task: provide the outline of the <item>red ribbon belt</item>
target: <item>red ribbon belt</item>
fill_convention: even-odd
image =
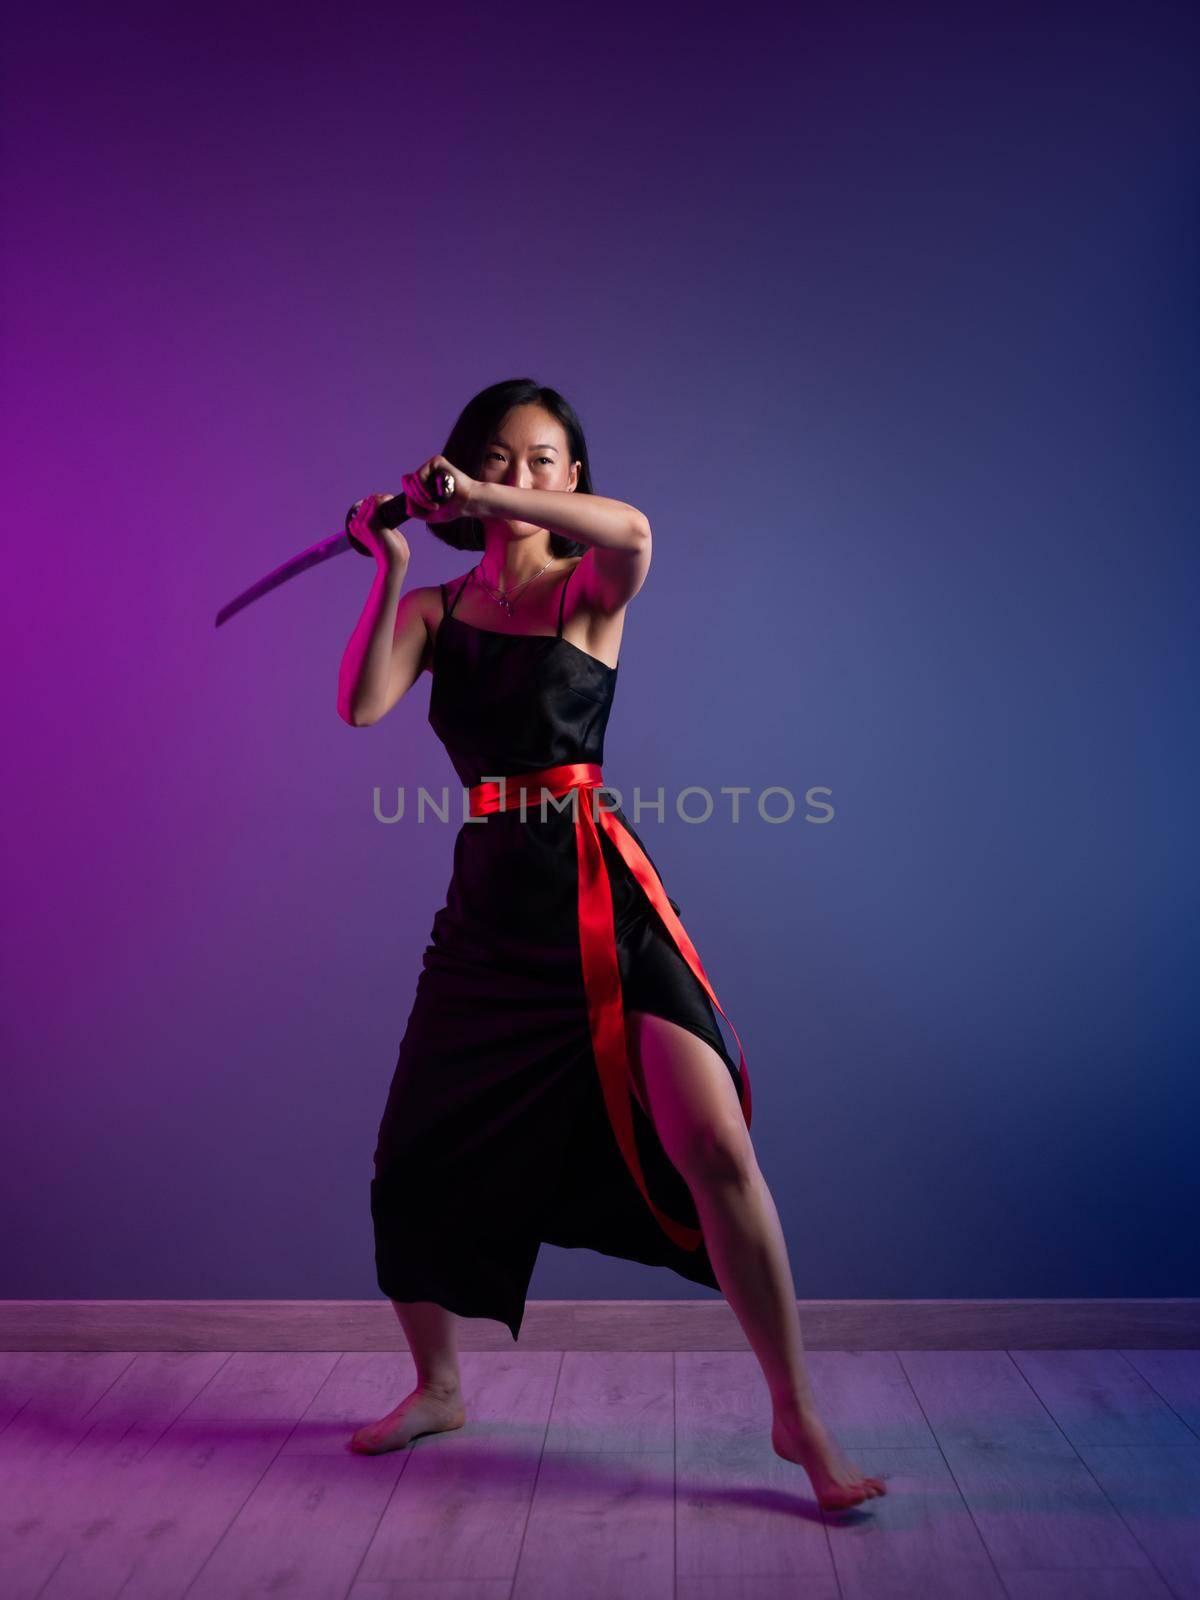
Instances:
[[[640,887],[661,918],[681,955],[733,1032],[738,1042],[743,1114],[747,1128],[752,1120],[749,1072],[740,1039],[719,1002],[695,948],[670,903],[659,876],[635,838],[616,816],[601,807],[597,818],[591,799],[575,800],[580,946],[593,1050],[609,1119],[626,1165],[663,1231],[680,1247],[694,1251],[702,1241],[701,1232],[666,1215],[650,1197],[637,1152],[632,1111],[632,1091],[610,884],[599,831],[601,827],[626,861]],[[541,807],[541,789],[558,799],[573,789],[589,791],[603,786],[600,765],[577,761],[474,785],[469,789],[469,810],[472,817],[521,805]]]

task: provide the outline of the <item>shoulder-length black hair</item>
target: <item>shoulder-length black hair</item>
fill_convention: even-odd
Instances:
[[[525,377],[498,382],[479,392],[465,405],[440,453],[475,479],[481,476],[484,451],[510,411],[521,404],[537,404],[560,422],[566,432],[570,461],[581,463],[575,493],[593,493],[587,448],[581,424],[574,409],[559,392]],[[467,516],[444,522],[427,523],[428,530],[437,538],[459,550],[482,550],[485,546],[483,521]],[[550,546],[553,557],[582,555],[590,546],[550,530]]]

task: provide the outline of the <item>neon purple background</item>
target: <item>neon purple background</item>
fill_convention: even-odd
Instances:
[[[655,529],[655,565],[628,618],[605,772],[618,789],[787,785],[799,802],[790,824],[644,822],[645,835],[749,1054],[759,1157],[780,1209],[801,1297],[1195,1295],[1197,1073],[1195,803],[1197,22],[1182,5],[1038,10],[988,27],[937,14],[832,25],[690,12],[684,28],[647,9],[437,8],[435,18],[372,8],[48,8],[7,22],[4,93],[7,749],[4,1194],[11,1211],[0,1292],[17,1297],[372,1296],[368,1196],[374,1136],[432,918],[448,882],[453,827],[373,821],[371,788],[455,783],[426,719],[429,678],[379,726],[351,731],[334,713],[338,662],[368,590],[369,565],[353,554],[307,575],[214,632],[217,606],[440,448],[459,407],[484,384],[526,373],[565,391],[588,429],[597,490],[641,506]],[[531,1297],[706,1296],[671,1273],[544,1246]],[[416,527],[410,584],[439,581],[471,564]],[[833,824],[800,821],[810,785],[832,789]]]

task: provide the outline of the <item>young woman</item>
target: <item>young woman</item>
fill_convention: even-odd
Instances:
[[[518,1335],[541,1241],[662,1265],[725,1293],[763,1369],[773,1404],[772,1444],[780,1456],[805,1466],[821,1506],[841,1509],[887,1491],[848,1462],[819,1419],[803,1356],[795,1293],[780,1223],[749,1138],[750,1092],[744,1057],[735,1063],[715,1024],[712,987],[646,848],[601,783],[604,735],[615,690],[625,613],[651,566],[651,528],[637,508],[593,493],[586,444],[577,415],[558,392],[521,378],[486,388],[464,408],[444,448],[401,482],[410,511],[453,548],[479,553],[474,566],[446,585],[404,588],[411,554],[403,533],[378,525],[379,494],[356,503],[351,529],[377,556],[377,574],[340,668],[339,714],[354,727],[376,724],[430,670],[429,719],[469,794],[469,813],[456,832],[447,901],[436,915],[379,1131],[371,1193],[378,1285],[393,1303],[415,1361],[418,1385],[391,1413],[354,1433],[352,1448],[374,1454],[465,1423],[454,1315],[495,1317]],[[441,473],[453,474],[453,493],[436,498]]]

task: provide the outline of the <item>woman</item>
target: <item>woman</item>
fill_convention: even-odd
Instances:
[[[402,533],[378,525],[379,495],[355,504],[352,531],[377,557],[377,576],[340,668],[339,714],[354,727],[378,723],[429,669],[432,679],[428,717],[469,793],[470,811],[455,835],[452,879],[433,926],[379,1132],[371,1197],[379,1288],[392,1300],[417,1367],[417,1386],[391,1413],[354,1434],[352,1448],[372,1453],[404,1446],[416,1435],[465,1424],[453,1315],[496,1317],[517,1337],[541,1241],[662,1265],[726,1294],[761,1364],[773,1399],[773,1448],[806,1468],[822,1506],[841,1509],[887,1491],[848,1463],[819,1420],[804,1363],[794,1289],[780,1224],[748,1136],[751,1103],[744,1058],[735,1063],[716,1026],[707,977],[643,844],[600,781],[604,733],[615,689],[625,612],[650,570],[651,528],[636,508],[592,493],[586,443],[576,413],[557,392],[521,378],[489,387],[467,404],[441,453],[402,479],[409,511],[454,548],[482,553],[473,567],[448,584],[404,589],[411,551]]]

